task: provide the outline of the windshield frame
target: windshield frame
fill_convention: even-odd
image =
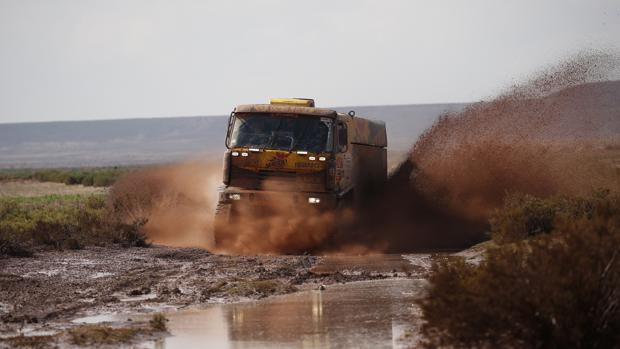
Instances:
[[[335,150],[335,132],[336,118],[320,116],[315,116],[299,114],[269,113],[233,113],[229,120],[225,146],[229,149],[234,148],[255,148],[263,150],[273,150],[293,152],[298,151],[305,151],[319,153],[333,153]],[[270,144],[262,144],[254,146],[245,144],[241,145],[232,144],[237,140],[235,134],[240,126],[236,126],[240,119],[249,117],[267,117],[277,119],[315,119],[328,125],[326,140],[322,150],[300,148],[294,138],[290,136],[284,136],[275,134],[280,128],[283,123],[279,122],[277,127],[273,130],[268,142]],[[287,137],[292,139],[290,148],[274,147],[272,136],[281,137]],[[305,130],[301,133],[304,134]]]

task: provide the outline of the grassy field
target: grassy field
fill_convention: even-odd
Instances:
[[[15,180],[13,181],[0,181],[0,197],[34,197],[56,195],[79,195],[102,194],[106,192],[106,189],[102,187],[89,187],[81,185],[67,185],[62,183],[46,182],[41,182],[30,180]]]
[[[143,246],[147,245],[140,228],[147,222],[143,220],[132,222],[121,221],[107,203],[107,188],[123,175],[135,169],[131,167],[111,167],[107,168],[41,169],[0,169],[0,256],[28,256],[41,249],[79,249],[85,246],[92,245],[120,244],[126,246]]]
[[[57,169],[0,169],[0,182],[26,180],[45,182],[61,183],[71,185],[79,184],[84,186],[105,187],[112,185],[118,178],[134,169],[131,167],[104,167],[100,168],[79,168]]]
[[[108,206],[106,202],[106,195],[102,193],[95,193],[85,194],[52,194],[36,196],[6,196],[0,197],[0,256],[30,256],[35,251],[45,249],[79,249],[89,245],[96,245],[119,244],[125,246],[147,246],[146,241],[140,230],[145,221],[129,222],[121,222]]]

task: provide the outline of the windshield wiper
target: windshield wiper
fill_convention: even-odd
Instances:
[[[289,153],[291,151],[294,145],[295,141],[294,142],[294,137],[290,136],[283,135],[279,135],[279,132],[281,128],[282,123],[282,119],[278,120],[278,125],[274,131],[273,131],[271,136],[270,136],[268,144],[262,148],[263,150],[268,146],[269,148],[273,148],[274,139],[275,140],[279,137],[285,137],[290,139],[290,144],[288,148]],[[280,150],[285,150],[283,149],[277,149]]]
[[[278,126],[277,126],[275,131],[272,131],[271,135],[270,135],[268,140],[261,150],[265,151],[264,150],[268,147],[271,148],[272,146],[273,141],[276,135],[279,130],[282,123],[282,120],[278,120]]]
[[[305,140],[306,133],[310,125],[310,122],[307,122],[306,120],[305,125],[299,137],[300,140]],[[295,150],[299,150],[299,148],[295,148],[295,146],[298,144],[292,144],[290,150],[290,151]],[[308,150],[306,149],[300,149],[303,150]],[[307,143],[307,142],[308,141],[304,142]],[[298,141],[297,143],[299,143]]]

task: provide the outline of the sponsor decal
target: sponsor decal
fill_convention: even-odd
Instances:
[[[295,168],[304,169],[317,169],[321,168],[321,164],[316,162],[296,162],[295,164]]]
[[[287,164],[287,160],[288,154],[286,153],[275,153],[273,158],[272,158],[267,162],[266,167],[267,168],[284,168]]]
[[[336,167],[338,168],[342,168],[343,166],[343,161],[342,157],[337,157],[336,160]]]
[[[259,161],[258,157],[233,157],[232,159],[232,163],[233,165],[245,168],[250,167],[258,167],[259,165]]]

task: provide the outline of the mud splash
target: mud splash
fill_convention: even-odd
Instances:
[[[299,211],[274,199],[273,201],[265,202],[258,213],[256,207],[245,207],[239,204],[239,222],[223,230],[218,231],[218,246],[222,252],[236,254],[277,253],[285,253],[298,254],[318,252],[322,246],[329,244],[330,239],[334,234],[338,226],[351,219],[351,216],[339,215],[335,212],[316,212],[310,209],[303,211]]]
[[[466,247],[485,238],[489,215],[501,205],[507,193],[517,191],[538,196],[586,194],[598,188],[620,191],[620,173],[604,159],[605,150],[620,145],[620,81],[606,81],[620,66],[617,56],[604,53],[581,54],[541,73],[526,83],[513,87],[489,101],[472,104],[460,113],[444,115],[418,139],[406,160],[393,172],[385,186],[376,192],[381,193],[355,209],[321,214],[295,212],[274,202],[268,206],[269,214],[252,216],[248,212],[242,225],[235,227],[235,239],[228,244],[226,252],[237,254],[286,253],[335,253],[361,254]],[[146,170],[127,176],[112,189],[111,198],[126,217],[147,217],[149,221],[145,228],[153,241],[167,245],[212,247],[211,228],[217,188],[221,177],[219,164],[203,164],[197,162]]]
[[[295,211],[275,200],[264,205],[265,211],[259,213],[241,209],[242,220],[237,224],[230,226],[229,240],[215,248],[213,233],[215,208],[217,204],[218,189],[221,185],[222,172],[221,163],[207,163],[199,161],[190,162],[147,168],[129,174],[120,179],[111,189],[109,195],[109,204],[112,210],[125,221],[132,222],[143,220],[147,222],[143,229],[150,241],[156,244],[177,247],[199,247],[227,254],[272,254],[313,252],[325,245],[334,231],[337,222],[341,223],[352,220],[352,214],[347,221],[341,217],[337,218],[333,212],[319,214]]]
[[[603,188],[615,191],[620,190],[620,175],[618,170],[602,159],[605,149],[620,142],[620,81],[600,82],[619,66],[617,57],[602,53],[582,55],[548,70],[525,84],[514,87],[490,101],[473,104],[460,113],[443,115],[415,144],[408,158],[391,177],[384,191],[384,196],[363,215],[356,240],[383,241],[387,251],[401,251],[429,248],[452,248],[465,247],[485,238],[489,215],[502,205],[506,193],[519,192],[540,196],[589,194],[594,189]],[[342,241],[352,239],[345,235]]]
[[[130,222],[146,220],[144,230],[150,241],[159,244],[176,247],[192,247],[213,248],[212,226],[214,209],[217,201],[217,189],[221,181],[221,165],[217,163],[208,163],[196,160],[183,163],[148,168],[131,173],[120,179],[111,189],[109,195],[109,204],[117,215]]]
[[[417,187],[429,196],[439,198],[459,213],[474,219],[486,219],[490,211],[500,205],[507,191],[517,191],[543,197],[556,194],[577,195],[586,193],[596,188],[618,189],[618,179],[611,167],[597,161],[605,143],[618,141],[620,137],[618,114],[620,87],[619,82],[588,84],[603,79],[619,63],[615,57],[603,53],[580,56],[551,69],[528,83],[515,87],[489,102],[473,104],[461,113],[454,115],[445,115],[423,134],[412,150],[411,161],[417,165],[419,172],[415,179]]]

